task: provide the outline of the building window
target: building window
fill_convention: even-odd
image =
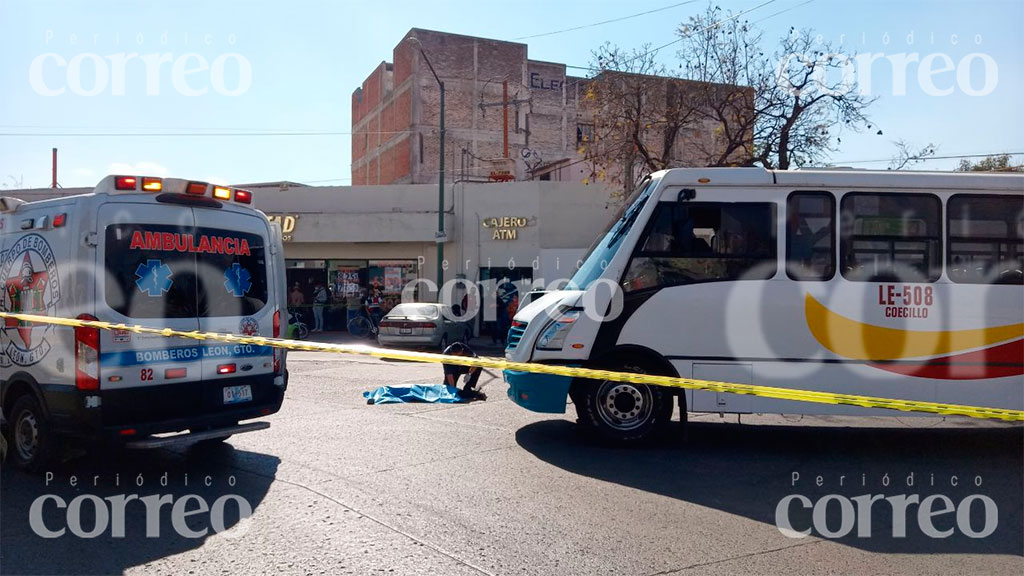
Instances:
[[[581,146],[588,143],[592,142],[593,138],[593,130],[594,128],[592,124],[577,124],[577,146]]]
[[[941,246],[941,203],[938,197],[928,194],[887,194],[851,193],[844,196],[841,203],[841,271],[844,278],[854,281],[884,281],[933,282],[940,277],[942,269]]]
[[[800,281],[819,281],[832,279],[835,272],[835,199],[829,192],[795,192],[789,196],[787,203],[786,265],[788,278]]]
[[[1021,196],[967,195],[953,195],[947,202],[948,231],[947,244],[948,259],[947,274],[952,282],[978,284],[1024,284],[1024,200]]]
[[[623,279],[624,291],[630,292],[675,285],[722,281],[767,279],[773,277],[777,267],[776,244],[776,205],[772,203],[689,203],[667,202],[658,206]]]

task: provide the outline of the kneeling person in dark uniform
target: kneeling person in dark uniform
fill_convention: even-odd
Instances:
[[[445,385],[457,388],[458,377],[466,375],[463,388],[458,394],[466,401],[475,399],[486,400],[486,395],[476,389],[477,382],[482,371],[482,367],[472,367],[460,365],[444,364]],[[456,342],[447,347],[442,353],[446,355],[470,357],[477,358],[477,354],[467,345],[460,342]]]

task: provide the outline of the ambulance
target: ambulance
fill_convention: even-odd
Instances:
[[[0,311],[99,321],[203,333],[210,332],[279,337],[286,308],[284,260],[280,227],[254,208],[252,192],[195,181],[137,176],[106,176],[91,193],[32,202],[0,197]],[[104,330],[2,319],[0,323],[0,406],[7,423],[8,457],[21,469],[40,470],[68,440],[79,439],[95,444],[117,443],[132,448],[151,448],[177,443],[216,442],[234,434],[267,428],[267,421],[251,421],[279,411],[288,382],[284,351],[272,347],[136,333],[129,330]]]

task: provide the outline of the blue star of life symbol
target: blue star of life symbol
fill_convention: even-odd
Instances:
[[[236,297],[241,297],[251,289],[252,285],[250,273],[236,262],[231,265],[224,273],[225,278],[224,286],[229,293]]]
[[[135,272],[136,278],[136,284],[140,291],[144,292],[151,297],[159,297],[170,289],[173,282],[171,278],[173,272],[167,264],[163,264],[159,259],[149,259],[144,263],[139,265]]]

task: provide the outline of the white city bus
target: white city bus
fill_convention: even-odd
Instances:
[[[1024,410],[1024,175],[824,170],[772,171],[755,168],[705,168],[664,170],[653,175],[627,200],[622,213],[597,240],[566,289],[546,293],[522,308],[515,316],[505,355],[510,360],[605,368],[709,380]],[[755,397],[506,371],[510,399],[536,412],[562,413],[571,397],[582,423],[611,439],[629,442],[652,437],[663,430],[677,402],[684,412],[891,415],[891,411],[836,405],[808,404]]]

